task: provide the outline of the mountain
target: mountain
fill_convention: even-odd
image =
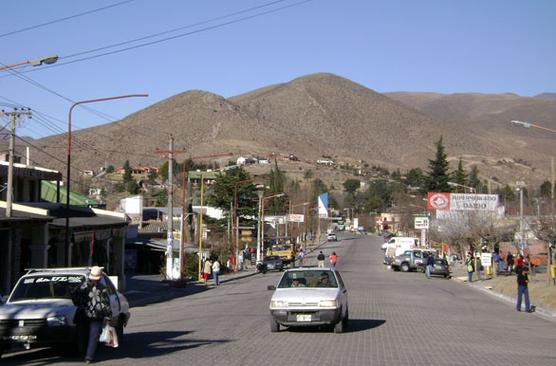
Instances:
[[[535,96],[533,97],[536,98],[552,100],[556,100],[556,93],[542,93]]]
[[[126,159],[133,165],[161,165],[165,155],[156,153],[156,149],[167,150],[169,134],[173,135],[176,149],[185,149],[187,153],[176,156],[178,160],[207,154],[234,153],[234,158],[241,154],[266,155],[271,152],[297,155],[302,161],[311,162],[324,155],[340,159],[362,160],[371,165],[405,169],[425,166],[434,155],[434,143],[441,135],[452,162],[463,156],[466,165],[479,164],[479,169],[486,175],[496,174],[496,178],[511,181],[515,174],[534,176],[537,181],[543,177],[537,170],[556,151],[546,136],[510,126],[507,117],[529,119],[540,115],[556,119],[556,104],[551,101],[505,94],[497,95],[462,94],[449,96],[432,93],[395,93],[381,94],[347,79],[332,74],[320,73],[301,77],[285,83],[269,86],[227,99],[207,91],[187,91],[152,105],[119,121],[75,132],[77,143],[73,143],[72,162],[73,170],[97,169],[106,163],[121,167]],[[66,135],[57,135],[34,141],[33,160],[43,165],[64,171]],[[516,151],[516,142],[529,145],[550,146],[544,151],[537,147]]]

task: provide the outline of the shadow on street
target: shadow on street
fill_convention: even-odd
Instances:
[[[378,327],[382,325],[387,322],[385,320],[371,319],[349,319],[349,325],[345,331],[345,333],[350,333],[359,332],[372,329]],[[333,326],[316,326],[314,327],[308,326],[306,327],[290,327],[283,330],[297,333],[329,333],[333,331]]]
[[[229,340],[201,339],[175,339],[191,333],[186,331],[159,331],[155,332],[141,332],[126,334],[123,342],[119,348],[110,348],[99,344],[97,350],[95,361],[97,362],[128,358],[132,359],[153,358],[172,353],[194,348],[205,345],[229,342]],[[73,355],[70,355],[59,348],[45,348],[4,356],[1,361],[1,365],[28,365],[39,366],[56,364],[62,362],[81,362],[84,358]]]

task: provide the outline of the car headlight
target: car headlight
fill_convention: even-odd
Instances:
[[[47,325],[50,326],[61,326],[66,325],[66,317],[64,316],[54,316],[52,317],[48,317],[46,320]]]
[[[395,263],[401,263],[401,259],[395,259]]]
[[[337,301],[335,300],[321,300],[319,303],[319,307],[332,307],[336,308],[337,306]]]
[[[281,300],[272,300],[270,306],[272,308],[283,308],[288,306],[288,305],[287,301]]]

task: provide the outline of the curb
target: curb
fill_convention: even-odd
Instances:
[[[470,287],[474,288],[475,290],[483,292],[510,304],[515,308],[515,299],[506,295],[500,293],[492,290],[492,287],[488,288],[480,285],[472,284]],[[536,307],[534,314],[538,316],[547,318],[552,321],[556,321],[556,311],[547,310],[547,309],[539,307],[535,305]],[[451,279],[462,283],[466,283],[466,277],[453,277]]]

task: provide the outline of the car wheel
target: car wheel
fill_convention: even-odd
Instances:
[[[0,345],[0,358],[1,358],[4,352],[4,346],[2,345]]]
[[[410,271],[409,270],[409,265],[406,263],[402,263],[401,266],[401,271],[406,272]]]
[[[349,318],[349,309],[347,309],[346,312],[345,316],[342,321],[344,323],[343,325],[344,329],[347,328],[348,328]]]
[[[446,278],[448,278],[448,274],[444,274],[444,278],[448,279]]]
[[[341,320],[336,323],[334,327],[334,333],[338,333],[337,334],[345,332],[344,331],[344,322],[342,318]]]
[[[277,332],[279,331],[280,327],[279,323],[272,317],[270,319],[270,329],[272,333]]]

